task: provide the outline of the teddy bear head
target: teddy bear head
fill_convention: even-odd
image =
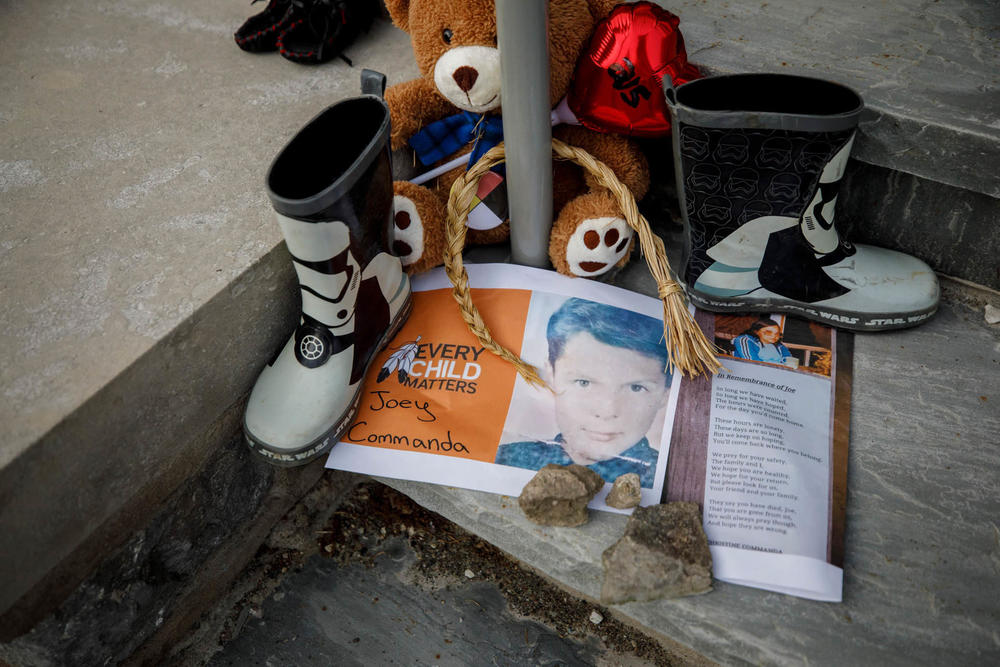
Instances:
[[[497,27],[494,0],[387,0],[386,5],[394,24],[410,34],[416,61],[423,76],[432,80],[438,93],[459,109],[476,113],[499,112],[502,100],[501,87],[500,56],[497,44]],[[549,0],[550,105],[555,106],[568,91],[579,54],[586,45],[597,20],[604,17],[618,0]]]

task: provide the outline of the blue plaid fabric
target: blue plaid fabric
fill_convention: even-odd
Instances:
[[[491,148],[497,145],[503,138],[502,118],[494,116],[479,115],[465,111],[430,124],[414,135],[409,141],[422,165],[429,166],[457,152],[470,143],[474,143],[467,169],[473,165]]]

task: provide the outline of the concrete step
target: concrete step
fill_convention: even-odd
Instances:
[[[816,76],[849,85],[861,94],[867,107],[852,154],[856,160],[992,197],[1000,197],[1000,174],[993,167],[1000,156],[1000,53],[998,49],[1000,9],[995,3],[954,0],[939,2],[908,0],[890,3],[845,2],[835,6],[816,0],[769,2],[763,5],[686,0],[667,7],[679,15],[690,59],[712,73],[767,71]]]
[[[228,466],[215,457],[238,433],[244,398],[263,361],[293,326],[297,305],[292,272],[261,183],[269,162],[288,138],[324,106],[355,93],[361,65],[387,72],[391,84],[417,77],[407,36],[382,22],[348,51],[357,67],[334,61],[316,69],[294,65],[273,54],[253,56],[237,50],[230,34],[253,11],[244,4],[113,0],[95,5],[14,3],[2,9],[0,67],[5,94],[0,102],[0,217],[0,389],[0,627],[6,640],[32,627],[70,595],[114,549],[132,539],[164,509],[167,498]],[[675,4],[693,61],[711,71],[793,71],[832,78],[857,87],[869,105],[842,205],[862,236],[919,255],[944,273],[997,288],[998,235],[992,231],[999,212],[996,3],[843,3],[834,9],[815,0],[777,0],[753,7],[712,0]],[[274,496],[271,509],[251,512],[243,521],[267,520],[309,481],[251,468],[242,484],[259,484],[254,503]],[[877,340],[925,339],[926,366],[938,373],[953,361],[935,356],[932,342],[964,335],[961,326],[943,331],[930,327]],[[880,342],[868,352],[859,344],[859,364],[891,376],[897,363],[893,344]],[[993,349],[971,323],[967,350]],[[860,419],[872,419],[874,405],[855,403]],[[911,388],[885,385],[902,400]],[[225,535],[241,532],[237,521]]]

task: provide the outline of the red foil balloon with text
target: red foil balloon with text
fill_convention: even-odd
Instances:
[[[568,100],[568,105],[582,125],[594,130],[638,137],[658,137],[670,132],[669,114],[662,88],[663,76],[669,74],[675,86],[702,76],[696,67],[688,63],[683,38],[678,28],[679,18],[668,11],[650,3],[644,2],[619,5],[597,25],[588,47],[578,62]]]

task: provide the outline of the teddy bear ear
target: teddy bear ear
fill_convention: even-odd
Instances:
[[[393,23],[404,32],[408,32],[408,19],[410,4],[410,0],[385,0],[385,5],[389,13]]]

